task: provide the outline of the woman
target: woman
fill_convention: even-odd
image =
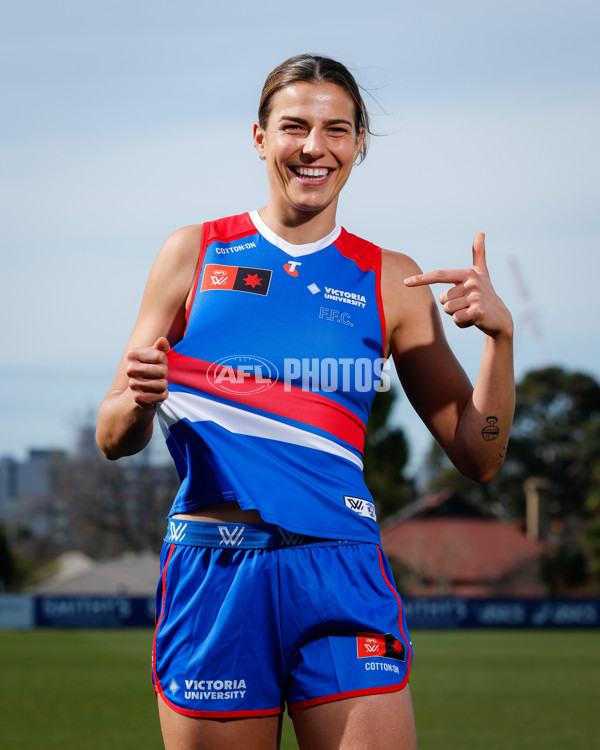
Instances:
[[[153,675],[166,749],[220,748],[233,739],[246,749],[278,747],[281,711],[287,702],[301,749],[417,747],[408,681],[412,652],[401,605],[380,547],[374,505],[363,480],[361,458],[367,416],[387,357],[391,355],[411,403],[455,465],[470,478],[489,482],[502,462],[514,408],[511,315],[493,290],[486,267],[483,234],[474,239],[472,269],[423,273],[409,257],[381,249],[346,232],[335,224],[338,198],[356,160],[366,155],[369,117],[354,78],[343,65],[327,58],[304,55],[285,61],[267,77],[254,130],[254,146],[265,163],[270,187],[269,202],[260,211],[180,229],[167,240],[152,268],[137,321],[113,385],[99,410],[97,442],[110,459],[140,451],[149,442],[156,410],[183,482],[170,514],[161,564],[153,661]],[[475,325],[485,333],[481,367],[474,389],[447,344],[429,285],[440,281],[452,285],[439,299],[459,327]]]

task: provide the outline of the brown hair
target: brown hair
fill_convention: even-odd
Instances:
[[[299,82],[322,83],[333,83],[343,89],[350,97],[354,104],[355,116],[355,124],[357,135],[363,127],[364,137],[360,155],[360,162],[366,157],[368,136],[371,132],[369,115],[359,87],[354,77],[344,65],[330,58],[311,54],[303,54],[290,58],[279,65],[268,75],[262,90],[258,111],[258,119],[260,127],[265,130],[271,110],[272,99],[275,93],[286,86]]]

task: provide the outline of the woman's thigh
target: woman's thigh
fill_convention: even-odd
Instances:
[[[280,743],[282,716],[274,716],[255,718],[227,719],[222,720],[214,719],[193,718],[174,712],[159,696],[158,700],[159,714],[165,750],[225,750],[238,747],[244,750],[278,750]]]
[[[345,699],[298,710],[292,714],[292,718],[300,750],[416,750],[417,744],[411,695],[408,686],[396,692]]]

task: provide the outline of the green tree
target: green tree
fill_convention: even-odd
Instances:
[[[556,366],[529,372],[518,385],[515,418],[510,442],[508,468],[519,477],[541,476],[551,481],[555,487],[563,513],[584,514],[589,496],[598,495],[598,481],[595,473],[600,454],[600,385],[589,375],[579,372],[568,372]]]
[[[570,372],[558,367],[549,367],[528,372],[517,385],[515,416],[505,463],[490,485],[479,485],[464,478],[451,466],[437,445],[432,446],[428,459],[428,466],[431,477],[428,490],[451,488],[509,517],[522,519],[526,512],[525,480],[532,477],[541,478],[551,494],[546,510],[551,547],[544,561],[542,576],[552,591],[568,590],[591,578],[600,590],[600,385],[589,375],[579,372]]]
[[[28,567],[20,557],[15,552],[9,544],[4,526],[0,525],[0,591],[18,591],[25,582],[30,571]]]
[[[543,477],[552,485],[562,514],[586,515],[596,507],[600,510],[600,386],[591,376],[578,372],[570,373],[556,366],[528,372],[516,386],[516,410],[506,460],[493,482],[488,485],[479,485],[464,478],[453,468],[437,445],[432,446],[427,462],[430,475],[429,489],[434,490],[448,487],[460,491],[481,502],[495,506],[509,516],[520,517],[524,515],[526,499],[523,484],[528,477]]]
[[[394,388],[387,391],[379,391],[375,398],[369,420],[365,441],[364,458],[364,472],[366,482],[375,500],[379,521],[393,514],[406,504],[414,499],[414,489],[412,481],[403,475],[408,459],[408,445],[402,429],[391,425],[390,420],[392,409],[398,393]]]

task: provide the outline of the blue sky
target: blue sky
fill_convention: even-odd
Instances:
[[[4,8],[0,39],[0,81],[4,115],[0,124],[1,317],[5,334],[1,368],[4,399],[0,424],[0,454],[22,458],[31,447],[72,447],[77,426],[92,416],[109,385],[134,322],[148,270],[165,237],[179,226],[263,206],[267,198],[267,178],[251,144],[251,129],[264,76],[283,59],[303,51],[328,54],[348,64],[371,93],[376,136],[366,162],[356,169],[341,198],[339,221],[350,230],[388,248],[407,252],[426,270],[470,265],[472,239],[477,231],[486,231],[488,262],[494,284],[511,309],[517,325],[516,376],[551,363],[600,377],[600,328],[597,310],[600,96],[599,10],[595,3],[527,0],[495,2],[355,2],[329,6],[308,0],[300,5],[229,3],[206,8],[199,2],[25,2]],[[448,321],[448,337],[472,379],[476,376],[482,337],[475,330],[459,331]],[[395,417],[409,434],[416,468],[430,440],[402,396]]]

